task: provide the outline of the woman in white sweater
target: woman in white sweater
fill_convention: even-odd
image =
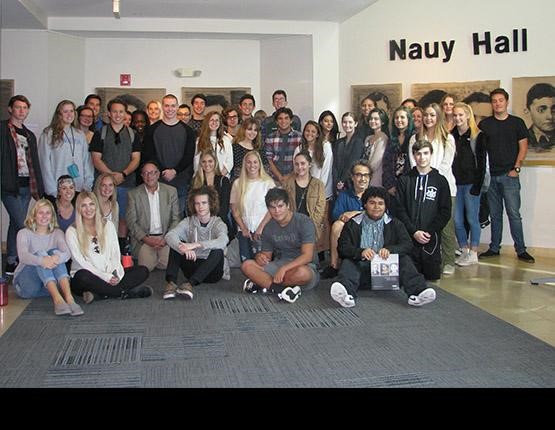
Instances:
[[[104,222],[99,209],[99,203],[95,194],[91,192],[81,192],[77,198],[76,203],[76,216],[75,225],[68,228],[66,232],[66,240],[72,256],[71,287],[75,294],[82,295],[85,303],[89,303],[96,299],[101,299],[111,297],[129,298],[148,297],[152,294],[152,288],[141,284],[148,278],[149,272],[146,267],[137,265],[124,270],[122,265],[118,239],[115,227],[112,222]]]
[[[71,292],[69,278],[65,263],[70,259],[70,253],[65,240],[64,233],[58,228],[54,208],[51,202],[46,199],[40,199],[30,211],[25,221],[26,228],[19,231],[17,235],[17,245],[19,264],[15,271],[13,284],[18,295],[23,298],[31,298],[45,296],[50,296],[54,303],[55,314],[76,316],[84,314],[82,308],[75,302]]]
[[[207,113],[202,123],[199,135],[196,142],[195,156],[193,162],[194,172],[196,173],[199,168],[200,154],[207,150],[211,150],[216,154],[222,175],[229,178],[233,167],[233,159],[232,138],[224,132],[224,126],[222,116],[219,112],[212,111]]]
[[[43,180],[46,194],[56,197],[57,193],[57,180],[60,176],[68,174],[74,179],[76,192],[92,190],[94,175],[94,171],[87,141],[83,132],[73,126],[75,115],[75,105],[70,100],[62,100],[57,106],[49,126],[45,128],[39,140],[38,149]]]

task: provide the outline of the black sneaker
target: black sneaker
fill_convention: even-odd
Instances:
[[[5,268],[5,274],[8,275],[14,275],[14,273],[18,265],[17,261],[16,263],[6,263]]]
[[[270,291],[257,285],[252,281],[250,279],[246,279],[243,285],[243,291],[247,293],[254,294],[258,293],[265,294],[269,293]]]
[[[325,269],[320,272],[321,278],[322,279],[328,279],[335,278],[338,274],[338,270],[334,268],[331,266],[327,266]]]
[[[141,285],[122,292],[121,300],[122,299],[141,298],[145,298],[150,297],[153,293],[153,289],[149,286],[145,285]]]
[[[501,254],[498,252],[493,251],[490,249],[486,250],[488,251],[479,254],[478,257],[479,259],[484,258],[496,256],[498,256]]]
[[[491,223],[489,219],[486,219],[486,220],[480,223],[481,230],[482,229],[483,229],[487,227]]]
[[[535,263],[535,259],[530,254],[525,251],[519,254],[518,255],[518,259],[525,262],[530,263]]]

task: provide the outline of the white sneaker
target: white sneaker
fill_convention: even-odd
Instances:
[[[468,266],[476,264],[478,264],[478,256],[476,251],[469,251],[465,260],[458,265],[463,266]]]
[[[346,289],[342,284],[338,282],[334,282],[331,286],[330,293],[331,297],[338,303],[343,307],[349,308],[355,306],[355,301],[352,295],[350,295]]]
[[[443,274],[446,275],[451,275],[455,273],[455,267],[449,264],[446,264],[443,269]]]
[[[433,302],[436,298],[436,291],[432,288],[427,288],[417,295],[411,295],[408,299],[408,304],[414,306],[421,306]]]
[[[455,259],[455,264],[459,266],[464,266],[466,261],[468,258],[468,252],[464,251],[463,251],[461,255]]]
[[[455,254],[456,256],[460,256],[464,254],[464,250],[461,248],[459,248],[455,250]]]
[[[286,301],[290,303],[293,303],[300,297],[301,293],[301,289],[298,285],[293,287],[287,287],[282,290],[282,292],[277,295],[280,300],[282,300]]]

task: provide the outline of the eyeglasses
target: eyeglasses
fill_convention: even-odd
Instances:
[[[150,176],[154,176],[160,172],[158,170],[154,170],[152,171],[144,171],[143,170],[142,175],[147,177]]]
[[[96,236],[93,236],[92,241],[93,245],[94,245],[93,249],[95,253],[100,254],[100,248],[98,244],[98,240]]]
[[[355,173],[352,175],[358,179],[369,179],[371,176],[371,174],[369,173]]]

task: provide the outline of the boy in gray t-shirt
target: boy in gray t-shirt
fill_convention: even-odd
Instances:
[[[274,188],[268,191],[265,199],[271,218],[264,228],[262,235],[262,250],[256,255],[254,260],[246,260],[240,268],[248,279],[244,282],[243,290],[250,293],[265,292],[277,293],[279,299],[293,303],[300,295],[302,286],[305,290],[314,288],[319,281],[319,275],[316,269],[316,265],[314,249],[315,239],[315,226],[306,215],[290,211],[289,196],[284,189]]]

